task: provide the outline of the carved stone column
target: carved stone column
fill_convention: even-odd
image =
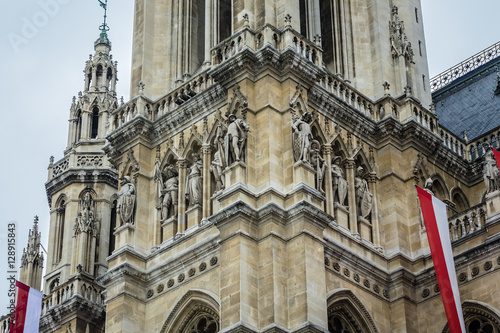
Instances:
[[[327,166],[325,178],[325,198],[326,196],[325,209],[326,213],[334,217],[334,197],[332,179],[331,157],[332,149],[330,144],[325,144],[323,147],[323,158],[326,160]]]
[[[359,235],[358,230],[357,207],[355,189],[355,161],[351,159],[348,159],[346,165],[346,176],[348,183],[348,190],[349,212],[349,221],[350,229],[354,235]]]
[[[179,160],[177,163],[177,167],[179,171],[179,186],[178,197],[179,195],[178,204],[178,220],[177,218],[178,223],[177,232],[182,234],[186,229],[186,215],[185,217],[186,209],[186,201],[185,197],[186,187],[186,160]]]
[[[210,207],[211,203],[211,178],[210,169],[211,149],[210,145],[203,145],[202,149],[203,155],[203,209],[202,218],[205,219],[210,215],[211,211]]]
[[[373,241],[374,246],[380,251],[382,249],[380,243],[380,229],[378,217],[378,208],[377,201],[378,203],[377,188],[377,180],[375,172],[371,172],[368,178],[369,189],[373,196],[373,204],[371,216]]]

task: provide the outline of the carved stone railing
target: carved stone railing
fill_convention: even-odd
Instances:
[[[104,156],[102,155],[78,155],[76,158],[76,166],[79,167],[101,167],[103,166]]]
[[[500,127],[497,128],[486,133],[476,138],[468,143],[466,149],[468,156],[468,160],[472,161],[483,156],[484,154],[484,145],[487,144],[492,147],[498,150],[500,149]]]
[[[253,30],[247,26],[229,38],[220,43],[213,48],[211,52],[212,64],[216,65],[228,60],[246,48],[256,51],[266,45],[271,45],[279,51],[283,51],[288,48],[294,50],[308,60],[321,67],[323,66],[322,53],[321,47],[312,42],[293,29],[289,26],[285,27],[282,31],[270,25],[265,25],[257,30]],[[318,39],[317,43],[320,44]]]
[[[486,220],[486,205],[482,203],[468,209],[463,212],[453,216],[448,219],[449,223],[450,239],[453,241],[460,239],[477,231],[483,228],[485,224]]]
[[[41,316],[45,315],[50,309],[67,301],[76,295],[79,295],[89,301],[100,305],[104,305],[104,297],[102,294],[103,289],[91,283],[80,280],[74,280],[76,281],[69,282],[55,288],[51,291],[51,295],[45,295],[42,301],[42,309]]]
[[[336,97],[364,115],[373,120],[380,120],[376,113],[377,109],[371,100],[360,93],[342,79],[335,75],[328,73],[320,79],[319,84],[321,86]]]
[[[500,54],[500,41],[486,49],[474,55],[453,67],[432,78],[431,81],[431,91],[433,92],[438,90],[455,80],[461,77],[482,65],[488,62],[493,59],[497,58]]]
[[[52,177],[56,177],[63,173],[65,171],[69,169],[69,160],[68,158],[64,158],[62,159],[52,166]]]
[[[212,86],[214,83],[213,79],[205,71],[193,77],[183,84],[169,93],[154,101],[143,96],[139,96],[126,103],[121,105],[110,114],[110,125],[107,132],[111,132],[133,119],[137,114],[141,114],[151,121],[154,121],[164,115],[174,110],[204,90]]]
[[[455,153],[467,160],[470,161],[470,157],[467,153],[467,150],[463,141],[463,139],[457,136],[450,131],[443,127],[439,126],[437,133],[443,140],[443,145]]]

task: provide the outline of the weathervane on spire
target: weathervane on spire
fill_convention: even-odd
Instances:
[[[102,34],[106,35],[107,31],[111,30],[110,29],[106,22],[107,14],[107,1],[109,0],[98,0],[100,4],[100,5],[104,10],[104,19],[103,24],[98,28],[101,30],[101,34]]]

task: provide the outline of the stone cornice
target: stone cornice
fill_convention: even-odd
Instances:
[[[269,44],[256,51],[246,48],[236,55],[211,69],[208,74],[211,76],[224,87],[228,88],[244,78],[248,78],[252,81],[256,81],[260,74],[267,72],[273,73],[276,78],[293,77],[307,87],[311,86],[318,81],[321,76],[325,74],[324,70],[316,66],[311,62],[300,55],[292,49],[287,49],[281,52]]]
[[[47,181],[45,185],[48,201],[50,206],[52,197],[54,194],[62,190],[66,187],[72,184],[86,184],[90,183],[93,184],[97,182],[106,184],[116,189],[118,188],[118,174],[116,170],[109,168],[74,168],[72,167],[65,171],[61,174]]]

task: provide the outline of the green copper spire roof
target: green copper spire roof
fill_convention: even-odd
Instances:
[[[104,44],[111,45],[111,44],[107,35],[107,31],[111,30],[110,29],[106,22],[107,18],[107,1],[109,0],[98,0],[100,5],[104,10],[103,23],[99,28],[101,32],[99,38],[95,43],[96,45],[99,44]]]

